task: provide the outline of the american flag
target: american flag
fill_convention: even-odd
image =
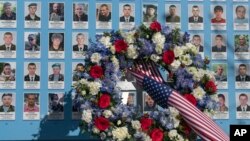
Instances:
[[[160,74],[159,70],[157,68],[156,64],[150,61],[145,62],[141,60],[140,60],[135,63],[135,68],[127,70],[136,78],[138,84],[142,86],[143,86],[144,90],[151,96],[158,105],[164,108],[166,108],[169,106],[175,107],[180,113],[189,126],[193,129],[196,134],[204,140],[209,141],[229,141],[229,136],[209,117],[203,113],[191,103],[182,96],[181,95],[166,84],[163,83],[163,79]]]

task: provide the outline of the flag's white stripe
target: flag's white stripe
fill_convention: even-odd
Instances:
[[[153,71],[157,77],[160,81],[162,84],[163,80],[160,73],[159,72],[158,68],[155,64],[155,62],[154,64],[151,60],[149,63],[150,63],[153,68],[152,67]]]

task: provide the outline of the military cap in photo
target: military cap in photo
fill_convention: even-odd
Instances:
[[[13,5],[9,2],[5,2],[3,5],[4,8],[8,6],[12,6]]]
[[[37,6],[37,3],[31,3],[27,6],[29,7],[33,6]]]
[[[52,68],[57,67],[61,68],[61,64],[60,63],[56,63],[52,65]]]

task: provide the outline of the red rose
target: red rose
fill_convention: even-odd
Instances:
[[[208,93],[212,93],[212,94],[216,92],[217,91],[217,87],[213,81],[208,81],[205,85],[205,89]]]
[[[184,97],[186,99],[194,105],[196,106],[197,102],[196,98],[191,94],[185,94]]]
[[[90,69],[90,76],[94,78],[101,78],[99,77],[103,76],[103,70],[101,66],[95,65],[96,66],[92,66]]]
[[[109,120],[103,117],[97,117],[99,118],[95,118],[94,123],[94,124],[96,127],[97,128],[101,131],[105,131],[108,127],[109,129],[110,124]]]
[[[153,120],[149,118],[143,117],[140,121],[142,130],[147,131],[148,131],[153,122]]]
[[[161,26],[159,22],[155,21],[150,24],[150,29],[157,32],[161,31]]]
[[[174,52],[172,50],[168,50],[164,52],[163,57],[163,62],[167,64],[168,65],[169,65],[174,61],[175,57]]]
[[[191,128],[187,125],[186,124],[183,128],[185,129],[183,129],[186,136],[189,136],[191,132]]]
[[[98,105],[99,107],[104,109],[105,108],[109,107],[110,105],[110,98],[111,100],[110,95],[106,94],[102,94],[98,102]]]
[[[126,51],[128,47],[128,44],[123,40],[116,40],[114,44],[116,52],[119,53],[123,52],[121,51]]]
[[[153,129],[150,135],[150,136],[152,140],[153,141],[162,141],[163,139],[164,134],[163,134],[162,130],[158,129],[154,129],[154,131]]]

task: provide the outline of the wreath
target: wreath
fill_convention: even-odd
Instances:
[[[181,34],[180,29],[171,29],[166,26],[161,26],[156,20],[148,27],[143,25],[128,31],[117,31],[105,32],[101,35],[96,35],[96,41],[90,40],[90,45],[86,54],[85,63],[86,71],[87,75],[73,85],[77,98],[77,103],[81,106],[82,112],[82,117],[80,126],[83,131],[88,131],[102,140],[126,140],[161,141],[176,140],[180,141],[185,140],[195,140],[197,136],[197,128],[190,128],[190,124],[183,117],[176,108],[168,105],[160,104],[163,108],[154,110],[146,113],[141,112],[138,107],[122,104],[122,93],[117,84],[126,73],[132,73],[141,75],[140,66],[140,62],[147,64],[154,64],[154,70],[162,70],[168,76],[167,80],[162,77],[161,84],[166,84],[171,89],[188,100],[187,103],[193,105],[202,112],[211,117],[219,106],[216,93],[217,89],[213,72],[207,70],[209,62],[208,58],[203,59],[199,53],[198,49],[189,42],[189,34],[186,32]],[[159,99],[152,97],[159,105]],[[151,75],[148,75],[149,80]]]

